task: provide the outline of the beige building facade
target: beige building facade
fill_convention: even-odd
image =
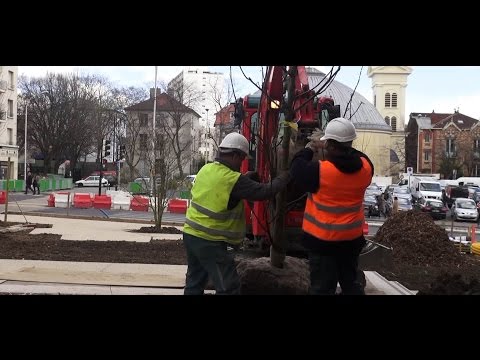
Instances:
[[[7,169],[9,169],[9,179],[17,179],[18,175],[18,148],[16,139],[17,137],[17,88],[18,66],[0,66],[0,179],[7,179]],[[7,164],[10,157],[10,165]]]

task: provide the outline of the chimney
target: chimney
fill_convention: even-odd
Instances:
[[[155,88],[150,88],[150,99],[153,99],[155,95]],[[156,93],[157,97],[161,94],[161,90],[158,88],[157,87],[157,91]]]

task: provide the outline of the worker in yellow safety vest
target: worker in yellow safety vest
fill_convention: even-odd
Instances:
[[[219,154],[213,163],[205,164],[198,173],[191,191],[192,197],[191,202],[186,214],[186,219],[183,231],[183,241],[186,249],[188,265],[184,295],[203,295],[209,276],[212,281],[217,294],[239,294],[240,284],[232,252],[228,251],[227,247],[241,244],[245,237],[246,228],[244,204],[243,200],[254,201],[270,198],[287,186],[290,176],[288,172],[282,173],[270,183],[260,183],[254,180],[259,175],[251,171],[245,175],[240,173],[241,162],[249,155],[249,145],[247,140],[243,135],[234,132],[226,135],[219,147]]]

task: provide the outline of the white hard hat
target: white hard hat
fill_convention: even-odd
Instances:
[[[229,152],[232,150],[238,150],[244,153],[249,158],[249,145],[247,139],[243,135],[233,132],[226,135],[219,146],[220,152]]]
[[[325,140],[332,139],[342,143],[353,141],[357,137],[355,128],[351,121],[345,119],[341,117],[330,120],[325,129],[325,133],[321,140]]]

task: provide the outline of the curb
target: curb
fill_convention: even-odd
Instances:
[[[15,215],[19,215],[43,217],[60,218],[72,219],[89,220],[99,221],[118,222],[129,223],[150,224],[154,224],[154,221],[149,220],[135,219],[110,218],[103,218],[91,216],[70,215],[68,216],[61,214],[49,214],[34,212],[28,212],[8,211],[8,214]],[[183,223],[167,221],[162,221],[162,225],[177,226],[182,226],[185,224]]]

